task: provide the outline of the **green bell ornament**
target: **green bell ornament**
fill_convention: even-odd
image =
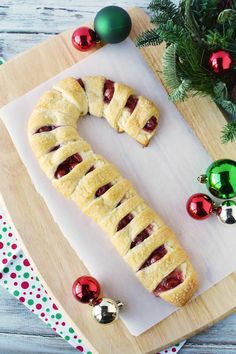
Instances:
[[[107,6],[99,11],[96,16],[94,22],[94,29],[97,34],[102,41],[113,44],[122,42],[124,40],[129,36],[131,30],[132,24],[131,18],[127,12],[123,8],[116,6]]]
[[[208,168],[205,174],[198,177],[198,179],[201,183],[205,183],[207,188],[211,193],[213,195],[218,198],[223,199],[228,199],[236,197],[236,161],[229,159],[221,159],[212,163]]]

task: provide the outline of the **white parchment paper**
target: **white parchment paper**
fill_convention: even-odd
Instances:
[[[185,211],[186,200],[192,193],[206,191],[205,187],[199,184],[196,179],[199,174],[204,173],[211,161],[209,156],[169,99],[166,93],[154,76],[131,41],[127,40],[120,45],[108,45],[33,90],[2,108],[0,113],[23,162],[26,166],[36,188],[46,201],[49,209],[62,231],[93,276],[98,279],[107,295],[124,302],[125,306],[121,312],[121,318],[133,336],[140,334],[175,311],[175,308],[149,293],[144,289],[128,266],[118,254],[108,238],[100,228],[80,211],[72,201],[67,200],[54,189],[48,179],[41,170],[30,148],[27,137],[27,120],[34,106],[42,93],[60,79],[69,76],[80,77],[86,75],[103,75],[115,81],[121,81],[135,88],[139,94],[145,95],[154,101],[160,109],[161,115],[158,132],[149,147],[143,148],[126,134],[118,134],[103,120],[89,117],[81,119],[79,126],[80,133],[92,146],[95,151],[114,163],[126,178],[130,179],[139,192],[175,232],[188,253],[200,276],[201,285],[199,293],[204,291],[232,272],[236,270],[236,261],[235,252],[236,246],[235,227],[223,225],[214,217],[206,221],[198,222],[190,218]]]

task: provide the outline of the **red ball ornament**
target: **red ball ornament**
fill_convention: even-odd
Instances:
[[[210,197],[205,194],[200,193],[196,193],[191,196],[188,200],[186,206],[187,211],[189,215],[193,218],[197,220],[202,220],[206,219],[212,214],[214,205],[213,202]]]
[[[76,29],[72,35],[72,43],[75,48],[80,51],[87,51],[93,48],[96,44],[96,34],[91,28],[84,26]]]
[[[82,276],[75,280],[75,281],[72,287],[72,291],[74,296],[79,302],[84,303],[88,303],[98,298],[100,293],[100,286],[96,279],[90,276]]]
[[[232,57],[231,56],[229,52],[222,50],[218,50],[220,51],[213,52],[210,57],[209,61],[209,65],[212,71],[213,71],[217,74],[221,74],[228,70],[232,67],[233,63]]]

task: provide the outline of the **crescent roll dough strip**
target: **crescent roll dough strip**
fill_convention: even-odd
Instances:
[[[129,97],[134,93],[133,89],[123,84],[119,83],[115,83],[114,86],[114,94],[112,99],[110,103],[104,105],[104,116],[112,127],[119,131],[121,131],[120,127],[119,126],[119,119],[126,104]]]
[[[97,76],[95,77],[89,77],[83,78],[83,82],[85,87],[87,97],[89,106],[89,113],[97,117],[102,117],[103,115],[104,102],[103,97],[103,90],[105,81],[105,77],[101,76]]]
[[[134,90],[126,85],[108,80],[102,76],[86,77],[79,80],[67,78],[58,83],[41,97],[32,113],[28,123],[28,135],[32,149],[39,161],[41,167],[49,178],[56,189],[66,197],[71,199],[107,233],[116,248],[133,270],[146,289],[176,306],[182,306],[191,298],[198,286],[198,278],[185,252],[180,245],[172,231],[167,227],[155,211],[151,209],[135,190],[130,182],[122,177],[117,169],[102,157],[94,153],[89,144],[80,137],[76,129],[78,118],[89,113],[99,117],[104,116],[111,126],[119,132],[125,131],[143,145],[147,145],[156,131],[159,114],[158,110],[154,103],[144,97],[135,95]]]

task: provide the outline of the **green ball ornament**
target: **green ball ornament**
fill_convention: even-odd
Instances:
[[[211,193],[213,195],[218,198],[223,199],[228,199],[236,197],[236,161],[228,159],[222,159],[214,162],[209,166],[205,174],[200,176],[198,179],[201,183],[206,183],[206,187]]]
[[[131,18],[127,12],[123,8],[116,6],[109,6],[100,10],[97,14],[94,21],[94,29],[97,34],[102,41],[112,44],[119,43],[126,39],[129,35],[131,30],[132,24]]]

